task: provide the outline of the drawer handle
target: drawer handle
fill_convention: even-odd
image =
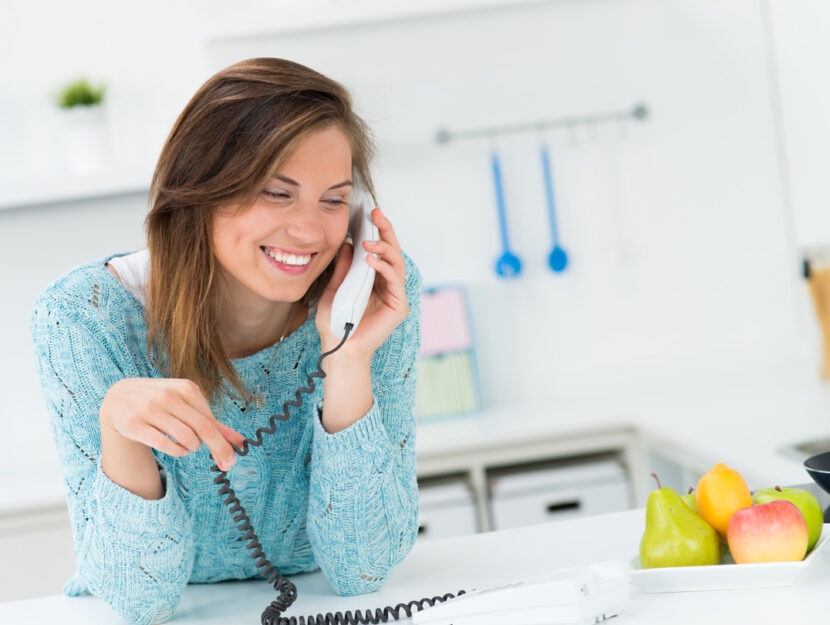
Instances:
[[[547,504],[546,509],[549,514],[553,514],[564,511],[573,510],[578,510],[581,506],[579,499],[574,501],[568,501],[555,503],[551,503]]]

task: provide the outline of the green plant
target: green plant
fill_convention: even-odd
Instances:
[[[60,108],[67,109],[77,106],[92,106],[100,104],[103,100],[104,95],[106,88],[104,84],[94,87],[84,78],[79,78],[64,86],[57,94],[57,103]]]

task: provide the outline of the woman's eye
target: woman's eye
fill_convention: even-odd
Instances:
[[[262,190],[262,194],[273,199],[281,198],[285,198],[289,197],[287,194],[278,192],[274,192],[266,190]]]
[[[290,196],[285,193],[274,191],[264,190],[260,193],[268,198],[276,200],[276,199],[289,198]],[[335,207],[348,204],[348,202],[341,200],[325,200],[325,202]]]

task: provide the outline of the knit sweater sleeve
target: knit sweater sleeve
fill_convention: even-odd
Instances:
[[[332,434],[325,431],[320,420],[321,406],[314,424],[309,499],[309,537],[316,560],[335,592],[341,595],[361,594],[379,589],[389,574],[406,556],[414,544],[418,527],[418,492],[415,467],[415,390],[420,337],[420,273],[409,257],[404,254],[406,269],[405,287],[410,311],[408,316],[376,351],[371,362],[373,405],[367,413],[345,429]]]
[[[165,622],[170,619],[189,578],[194,556],[191,521],[166,469],[158,465],[166,493],[160,500],[147,500],[123,488],[108,478],[101,468],[99,411],[104,395],[115,382],[126,377],[138,377],[123,341],[107,318],[96,290],[94,308],[73,293],[52,286],[39,297],[30,313],[29,320],[39,377],[64,480],[73,534],[78,577],[92,594],[104,600],[128,623],[145,625]]]

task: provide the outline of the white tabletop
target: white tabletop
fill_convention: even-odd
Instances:
[[[298,587],[298,598],[288,615],[373,608],[465,589],[480,588],[555,571],[560,568],[613,559],[628,563],[636,556],[644,524],[644,509],[634,510],[446,540],[419,543],[378,593],[353,597],[336,597],[320,572],[291,577]],[[748,590],[643,594],[633,591],[615,623],[691,625],[729,623],[775,624],[824,622],[830,593],[830,551],[821,551],[804,574],[793,586]],[[210,625],[258,624],[263,609],[277,594],[263,579],[188,585],[171,622]],[[102,601],[94,597],[50,597],[0,604],[0,623],[61,623],[65,625],[123,625],[122,619]]]

